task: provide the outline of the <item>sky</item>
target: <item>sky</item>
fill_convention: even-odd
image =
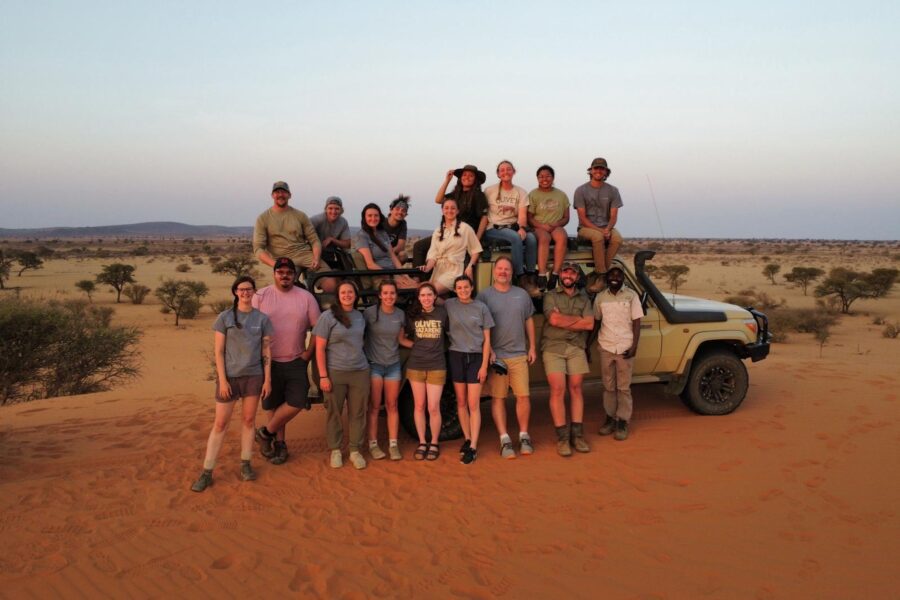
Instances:
[[[572,197],[593,157],[606,157],[623,200],[618,227],[626,237],[686,237],[899,239],[900,223],[900,3],[894,2],[460,2],[137,2],[60,2],[1,0],[0,5],[0,228],[110,225],[150,221],[249,226],[271,203],[271,182],[285,179],[293,190],[292,204],[311,215],[322,210],[326,196],[342,196],[351,226],[368,201],[385,205],[400,192],[411,196],[410,227],[435,228],[441,216],[433,198],[447,170],[474,163],[496,183],[496,164],[506,158],[518,168],[514,183],[533,190],[537,167],[547,162],[557,170],[556,186]]]

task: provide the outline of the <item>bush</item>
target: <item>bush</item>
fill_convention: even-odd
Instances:
[[[900,334],[900,324],[896,323],[887,323],[882,333],[883,337],[891,339],[896,339]]]
[[[203,259],[200,257],[193,257],[192,259],[192,263],[195,265],[202,265],[203,263]]]
[[[125,287],[122,292],[126,297],[130,299],[132,303],[138,305],[142,304],[144,300],[151,290],[146,286],[138,284],[132,284]]]
[[[209,305],[213,312],[218,315],[220,313],[233,307],[233,301],[225,300],[220,300],[210,303]]]
[[[201,307],[200,298],[208,294],[208,287],[201,281],[178,281],[170,279],[164,281],[154,292],[161,302],[175,314],[175,325],[177,326],[181,317],[188,318],[194,318],[199,312]]]
[[[771,311],[785,304],[784,299],[777,301],[765,292],[758,292],[753,289],[745,289],[740,291],[735,295],[729,296],[724,299],[724,302],[744,307],[751,306],[766,312]]]
[[[189,265],[185,263],[181,263],[177,265],[175,270],[180,273],[184,273],[190,271],[191,269],[190,265]]]
[[[773,334],[773,342],[785,342],[788,338],[787,333],[790,332],[815,334],[828,329],[838,321],[838,315],[821,307],[813,309],[805,308],[789,308],[781,307],[768,313],[769,325],[770,330]]]
[[[82,300],[59,302],[46,302],[14,300],[1,300],[0,305],[0,329],[5,333],[0,339],[0,404],[39,398],[87,393],[108,389],[111,385],[137,376],[139,357],[137,347],[140,331],[136,328],[111,325],[112,308],[97,308]]]
[[[225,260],[217,262],[213,265],[212,272],[215,273],[231,275],[233,279],[241,276],[250,274],[257,261],[250,256],[242,255],[229,257]]]

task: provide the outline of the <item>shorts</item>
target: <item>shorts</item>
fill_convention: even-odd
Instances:
[[[446,382],[446,370],[427,370],[407,369],[407,379],[411,381],[443,386]]]
[[[285,403],[294,408],[303,409],[310,409],[310,402],[308,397],[309,387],[309,380],[307,371],[308,362],[298,358],[289,362],[281,362],[273,361],[271,370],[272,390],[271,394],[262,401],[262,408],[270,412]]]
[[[451,377],[451,381],[455,383],[479,383],[478,376],[478,372],[482,366],[483,357],[483,353],[467,353],[449,350],[449,370]]]
[[[544,368],[546,373],[563,373],[567,375],[577,375],[589,373],[590,369],[587,359],[585,349],[568,345],[563,353],[551,352],[543,351],[543,360]]]
[[[218,397],[218,392],[215,396],[217,402],[226,403],[233,402],[241,398],[252,397],[258,397],[261,393],[264,380],[264,375],[250,375],[252,376],[230,377],[227,378],[231,389],[231,397],[224,400]],[[216,393],[218,390],[218,384],[216,384]]]
[[[515,396],[530,396],[529,383],[529,366],[527,360],[527,355],[522,355],[514,357],[501,359],[507,364],[508,371],[507,375],[500,375],[490,369],[487,383],[488,389],[492,398],[506,398],[510,386]]]
[[[402,363],[398,361],[398,362],[386,366],[373,363],[369,363],[370,369],[370,377],[393,381],[400,381],[402,378]]]

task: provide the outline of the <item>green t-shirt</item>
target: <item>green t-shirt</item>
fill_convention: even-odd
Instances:
[[[565,212],[569,207],[570,203],[566,194],[555,187],[546,192],[539,189],[532,190],[528,195],[528,199],[529,203],[528,212],[533,214],[536,221],[540,223],[547,224],[554,223],[562,219]]]
[[[545,322],[542,333],[541,346],[541,351],[563,354],[570,347],[585,349],[589,331],[574,331],[549,325],[549,315],[555,308],[564,315],[584,317],[593,317],[593,309],[590,299],[584,291],[579,289],[571,298],[562,290],[547,292],[543,300],[543,313],[545,317]]]

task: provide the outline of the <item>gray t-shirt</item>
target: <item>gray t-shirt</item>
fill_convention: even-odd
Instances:
[[[225,370],[228,378],[262,375],[262,338],[273,334],[273,327],[271,322],[265,314],[254,308],[248,313],[237,311],[237,323],[241,323],[241,328],[237,328],[233,311],[229,309],[219,314],[213,326],[214,331],[222,333],[226,336],[225,351]]]
[[[620,194],[617,188],[605,182],[599,188],[593,188],[589,182],[578,187],[574,194],[574,205],[575,209],[585,208],[587,218],[595,225],[599,227],[606,227],[610,221],[610,208],[619,208],[623,206]]]
[[[353,245],[354,249],[365,248],[371,252],[373,260],[383,269],[392,269],[395,267],[391,260],[389,250],[391,246],[390,238],[385,231],[376,229],[375,234],[379,240],[385,247],[384,251],[376,244],[372,240],[366,232],[362,230],[358,231],[353,237]]]
[[[347,328],[335,318],[332,310],[328,310],[321,315],[312,331],[313,335],[327,340],[327,370],[355,371],[360,370],[368,370],[368,363],[363,350],[364,346],[365,320],[359,310],[352,310],[348,315],[351,321],[351,328]]]
[[[310,217],[310,221],[315,229],[320,240],[330,237],[340,240],[346,240],[351,238],[350,234],[349,225],[346,219],[341,216],[332,223],[328,221],[325,212]]]
[[[479,292],[478,299],[488,307],[495,322],[491,335],[491,347],[498,358],[511,358],[527,354],[528,348],[528,342],[525,327],[525,321],[533,315],[534,309],[530,296],[521,288],[513,286],[506,292],[501,292],[492,286],[486,290]]]
[[[400,361],[398,338],[399,333],[406,324],[406,316],[404,311],[396,307],[393,312],[389,314],[380,309],[378,305],[373,305],[366,308],[363,313],[367,325],[365,339],[365,355],[370,363],[385,366],[390,366]]]
[[[487,306],[475,298],[468,304],[463,303],[457,298],[451,298],[445,302],[444,307],[449,315],[449,327],[450,351],[469,353],[479,353],[483,352],[484,330],[494,327],[495,323]]]

